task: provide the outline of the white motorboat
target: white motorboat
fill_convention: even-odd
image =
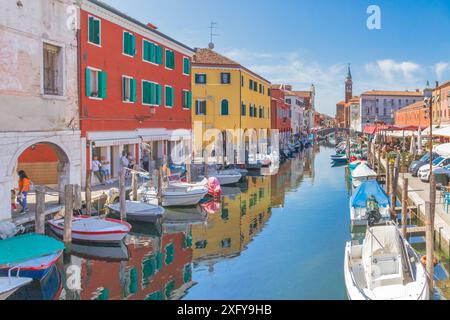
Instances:
[[[123,221],[112,219],[103,219],[99,217],[78,216],[73,218],[72,225],[72,237],[73,241],[87,242],[108,243],[112,242],[114,243],[122,241],[131,229],[131,225]],[[49,222],[51,230],[57,235],[62,238],[64,233],[64,219],[59,219],[55,220],[50,220]]]
[[[207,180],[205,180],[196,184],[191,184],[179,182],[170,183],[164,187],[161,193],[162,199],[162,206],[166,207],[185,206],[195,206],[205,197],[208,192],[207,184]],[[138,200],[143,202],[154,203],[157,199],[157,192],[155,188],[147,185],[143,185],[138,190]]]
[[[242,176],[238,171],[227,169],[229,170],[221,170],[211,173],[210,172],[210,176],[216,177],[218,180],[221,186],[226,185],[235,184],[241,180]]]
[[[5,300],[15,292],[22,287],[28,284],[34,280],[31,278],[21,277],[11,276],[9,277],[0,277],[0,301]]]
[[[356,188],[360,186],[363,181],[373,180],[377,178],[377,174],[375,171],[368,167],[369,166],[365,163],[361,163],[353,170],[352,175],[352,183],[354,188]]]
[[[373,196],[377,203],[381,221],[390,221],[390,203],[389,198],[385,192],[376,180],[363,181],[360,186],[356,189],[350,200],[350,218],[352,226],[363,226],[367,225],[369,219],[367,209],[367,201],[369,197]]]
[[[161,207],[155,204],[148,203],[139,201],[125,201],[126,220],[130,221],[139,222],[155,222],[162,218],[164,214],[165,210]],[[116,203],[114,204],[106,206],[117,214],[115,215],[120,215],[120,203]]]
[[[407,241],[403,238],[395,225],[385,225],[368,228],[363,244],[354,244],[350,242],[346,243],[344,270],[347,293],[350,300],[429,300],[429,292],[426,271],[417,254]]]

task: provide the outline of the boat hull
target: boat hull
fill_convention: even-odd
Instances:
[[[219,175],[215,177],[218,179],[221,186],[235,184],[239,182],[241,178],[241,175],[221,175],[223,176]]]
[[[32,282],[32,278],[16,277],[0,277],[0,301],[5,300],[9,297],[20,288]]]
[[[35,259],[31,259],[22,263],[17,264],[13,266],[13,270],[11,267],[5,267],[0,269],[0,276],[6,276],[10,275],[15,277],[18,276],[28,278],[35,280],[40,280],[44,278],[48,273],[52,266],[56,264],[62,254],[62,251]]]
[[[73,229],[72,232],[72,240],[79,242],[109,243],[117,243],[123,240],[127,235],[131,229],[131,227],[128,223],[117,220],[111,219],[105,219],[106,221],[113,222],[118,225],[120,224],[126,228],[118,228],[114,230],[84,231]],[[64,228],[58,225],[56,221],[51,220],[49,222],[51,230],[55,233],[58,237],[63,238],[64,232]],[[77,219],[87,219],[90,217],[81,217]]]

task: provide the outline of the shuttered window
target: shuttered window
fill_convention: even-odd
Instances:
[[[86,96],[95,98],[99,98],[104,99],[107,95],[107,78],[106,73],[98,70],[94,70],[86,67]]]
[[[122,79],[122,92],[123,102],[132,102],[132,103],[136,102],[136,79],[130,78],[132,77],[123,76]]]
[[[88,42],[98,45],[100,45],[100,37],[101,27],[101,23],[100,19],[90,16],[88,22]]]
[[[191,109],[192,105],[192,92],[187,90],[183,90],[183,108],[187,109]]]
[[[165,264],[168,265],[172,264],[174,260],[174,251],[175,251],[173,243],[171,243],[167,245],[165,249]]]
[[[174,91],[173,87],[167,86],[165,88],[165,106],[168,107],[173,107],[174,105]]]
[[[165,62],[166,68],[171,69],[173,70],[175,67],[175,55],[173,51],[169,50],[166,49],[166,64]]]
[[[183,74],[186,75],[190,75],[191,65],[190,67],[190,62],[189,58],[185,57],[183,59]]]
[[[162,47],[155,44],[146,40],[143,40],[143,60],[152,63],[159,65],[163,64],[162,63],[163,48]]]
[[[142,102],[144,105],[161,106],[162,104],[162,86],[158,84],[151,82],[143,80],[142,83]]]
[[[229,104],[228,100],[224,99],[226,100],[222,100],[221,107],[221,114],[222,116],[226,116],[229,115]]]
[[[206,100],[196,100],[196,111],[195,109],[196,115],[206,115]]]
[[[242,116],[246,116],[246,106],[242,101],[241,110],[241,114]]]
[[[130,33],[125,31],[123,34],[123,53],[126,55],[134,57],[136,52],[136,40],[134,35]]]

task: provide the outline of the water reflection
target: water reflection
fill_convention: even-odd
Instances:
[[[323,156],[319,145],[300,153],[294,158],[281,164],[277,175],[267,176],[249,175],[244,181],[233,187],[224,188],[223,198],[217,202],[204,203],[197,208],[168,210],[163,222],[158,224],[135,223],[130,234],[123,245],[115,247],[89,246],[74,244],[70,255],[54,274],[59,276],[59,282],[52,280],[37,286],[53,289],[40,290],[40,294],[34,293],[35,299],[124,300],[156,300],[179,299],[191,290],[196,281],[204,281],[196,274],[206,268],[211,275],[218,264],[229,260],[238,262],[243,253],[255,245],[252,240],[264,233],[265,228],[272,219],[272,209],[288,208],[287,215],[293,214],[297,215],[300,202],[304,208],[307,219],[322,219],[317,215],[310,215],[311,207],[320,208],[323,197],[323,185],[328,183],[329,176],[323,178],[324,172],[315,167],[318,160],[323,165],[329,158],[328,150]],[[279,238],[271,241],[276,247],[270,252],[283,255],[283,259],[290,257],[300,265],[304,265],[305,273],[313,261],[306,261],[301,254],[286,247],[286,236],[297,236],[292,224],[289,220],[277,219],[277,223],[281,223],[277,234]],[[80,287],[73,288],[67,283],[73,273],[65,273],[69,268],[72,272],[74,267],[80,271],[81,278]],[[304,225],[300,218],[295,221],[297,228],[304,228],[299,235],[306,237],[312,230],[311,225]],[[284,267],[290,265],[273,259],[270,272],[276,273],[281,262]],[[289,278],[286,287],[286,293],[298,297],[298,292],[292,292],[291,283],[293,279]],[[303,189],[302,185],[308,180],[307,192],[301,196],[305,202],[301,202],[296,198]],[[313,277],[309,271],[297,279],[308,282]],[[32,289],[26,287],[23,293],[19,292],[13,297],[19,299]],[[283,289],[277,291],[272,293],[284,298]],[[263,249],[256,254],[262,258],[266,253]],[[248,264],[247,268],[260,268],[256,265]],[[336,260],[341,268],[341,254]],[[203,298],[209,297],[209,292],[203,292]],[[322,252],[316,248],[311,248],[312,252]],[[271,297],[271,293],[266,291],[265,297]],[[343,289],[343,284],[339,283],[339,290]],[[313,229],[321,230],[320,224]],[[306,290],[303,297],[309,297]]]

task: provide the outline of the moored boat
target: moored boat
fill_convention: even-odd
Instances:
[[[103,219],[99,217],[79,216],[73,218],[72,225],[72,241],[105,243],[116,243],[123,240],[131,230],[131,226],[129,223],[114,219],[108,219],[110,218]],[[49,222],[51,230],[59,237],[63,237],[64,231],[64,219],[59,219],[55,220],[50,220]]]
[[[162,201],[162,206],[166,207],[179,206],[194,206],[198,204],[208,193],[208,189],[203,181],[198,184],[191,184],[178,182],[176,183],[169,183],[168,186],[164,187],[161,193]],[[156,189],[146,185],[142,185],[138,190],[138,200],[154,203],[158,195]]]
[[[403,238],[395,225],[382,225],[369,228],[362,244],[357,244],[350,242],[346,243],[344,268],[345,282],[348,296],[350,300],[428,300],[429,292],[426,271],[417,254],[407,241]]]
[[[5,300],[17,291],[17,290],[33,281],[34,280],[30,278],[20,277],[15,277],[11,276],[9,277],[0,277],[0,301]]]
[[[139,222],[155,222],[162,218],[164,214],[165,210],[161,207],[155,204],[148,203],[139,201],[125,201],[126,220],[130,221]],[[115,214],[120,216],[120,203],[117,203],[106,206],[112,210]]]
[[[377,178],[377,174],[375,171],[368,167],[369,166],[365,163],[361,163],[360,165],[355,168],[352,172],[352,183],[355,188],[359,187],[363,181],[365,181],[372,180]]]

